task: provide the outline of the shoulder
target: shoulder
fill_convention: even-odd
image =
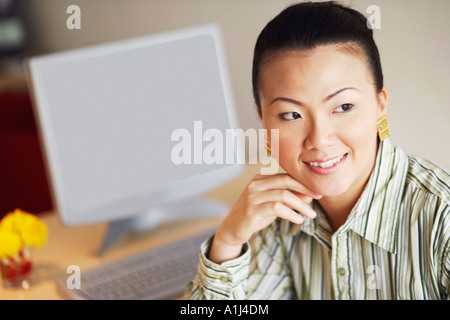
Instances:
[[[411,186],[415,191],[433,195],[448,205],[450,204],[450,174],[449,170],[431,161],[420,157],[408,155],[408,161],[409,165],[407,179],[407,184],[411,184]]]
[[[431,161],[418,157],[408,155],[408,161],[409,165],[404,196],[407,205],[412,213],[412,219],[421,217],[439,224],[441,228],[444,227],[450,230],[450,175],[449,170]]]
[[[431,161],[418,157],[408,155],[409,165],[405,192],[406,206],[409,207],[411,227],[417,226],[421,226],[421,233],[423,237],[428,234],[433,251],[440,257],[445,259],[444,257],[450,245],[450,175],[449,170]]]

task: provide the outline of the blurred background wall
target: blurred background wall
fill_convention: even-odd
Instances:
[[[37,55],[65,50],[209,22],[217,22],[222,29],[228,64],[240,125],[244,129],[262,127],[254,107],[251,88],[251,66],[253,49],[257,36],[266,23],[288,5],[298,1],[273,0],[79,0],[17,0],[14,14],[23,26],[24,44],[7,56],[0,57],[0,92],[18,90],[27,93],[20,81],[22,57]],[[450,126],[450,0],[360,0],[348,1],[339,1],[358,10],[368,17],[367,8],[371,5],[377,5],[381,10],[381,29],[374,32],[381,56],[386,86],[389,92],[389,118],[393,141],[409,153],[422,156],[450,168],[450,150],[449,146]],[[70,15],[66,11],[69,5],[78,5],[81,10],[81,30],[69,30],[65,24]],[[0,0],[0,8],[4,4],[15,0]],[[0,148],[0,158],[6,154]],[[0,25],[0,47],[2,34]]]

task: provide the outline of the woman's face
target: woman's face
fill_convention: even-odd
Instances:
[[[279,154],[277,160],[283,169],[297,180],[313,191],[328,197],[339,196],[350,190],[362,190],[374,166],[377,149],[377,119],[386,112],[386,103],[387,95],[385,89],[377,95],[373,82],[370,69],[358,53],[331,45],[327,45],[306,51],[287,51],[276,54],[263,64],[260,74],[260,84],[261,118],[265,129],[279,129]]]

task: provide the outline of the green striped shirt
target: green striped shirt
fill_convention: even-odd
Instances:
[[[315,219],[305,219],[304,224],[298,225],[279,219],[258,233],[245,245],[242,256],[219,265],[207,260],[211,238],[202,245],[197,276],[186,290],[186,298],[191,299],[450,299],[450,176],[449,171],[421,158],[409,156],[387,139],[380,144],[374,169],[364,190],[345,223],[333,234],[319,203],[314,200],[311,205],[318,215]]]

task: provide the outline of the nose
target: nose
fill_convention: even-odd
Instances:
[[[325,117],[316,117],[309,120],[311,120],[307,128],[306,136],[304,142],[304,147],[309,150],[314,150],[312,149],[320,150],[332,145],[334,140],[335,135],[333,126],[331,121]]]

